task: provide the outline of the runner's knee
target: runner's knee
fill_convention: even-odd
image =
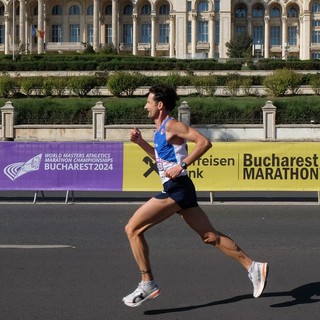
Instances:
[[[142,231],[139,229],[134,228],[132,225],[133,224],[128,223],[125,227],[125,232],[128,238],[131,239],[140,235]]]

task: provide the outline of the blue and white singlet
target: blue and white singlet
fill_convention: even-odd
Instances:
[[[171,178],[165,176],[164,172],[170,168],[182,162],[187,155],[187,146],[185,142],[180,145],[173,145],[168,143],[166,139],[166,130],[165,126],[168,121],[174,118],[170,117],[165,119],[162,124],[158,131],[155,132],[154,137],[154,144],[156,161],[159,174],[163,184]],[[187,175],[187,171],[183,170],[179,176],[183,176]]]

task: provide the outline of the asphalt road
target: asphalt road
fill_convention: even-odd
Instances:
[[[2,203],[0,209],[0,288],[1,292],[0,307],[1,320],[68,320],[159,319],[174,320],[214,319],[225,320],[234,319],[285,320],[318,319],[320,302],[320,243],[319,239],[320,209],[318,204],[290,205],[203,205],[216,228],[231,236],[254,260],[269,261],[270,271],[267,288],[259,299],[252,298],[252,286],[245,271],[235,262],[208,245],[204,245],[195,233],[187,227],[177,215],[148,231],[146,237],[150,245],[154,273],[162,291],[157,299],[145,302],[140,308],[128,308],[121,302],[122,297],[135,289],[139,280],[138,270],[132,257],[124,231],[125,224],[138,204],[36,203]]]

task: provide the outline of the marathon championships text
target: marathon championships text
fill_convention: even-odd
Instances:
[[[86,171],[90,170],[99,171],[101,170],[106,171],[113,170],[113,159],[109,153],[46,153],[44,161],[44,170],[74,171]]]

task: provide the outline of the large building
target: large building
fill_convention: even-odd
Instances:
[[[51,51],[82,51],[88,42],[96,50],[111,46],[119,52],[127,52],[138,55],[163,56],[181,58],[228,58],[226,45],[236,34],[247,33],[253,38],[253,55],[268,58],[275,57],[279,58],[296,57],[302,59],[320,58],[320,0],[194,0],[190,1],[180,0],[12,0],[0,0],[0,52],[7,54],[30,53],[41,53]]]

